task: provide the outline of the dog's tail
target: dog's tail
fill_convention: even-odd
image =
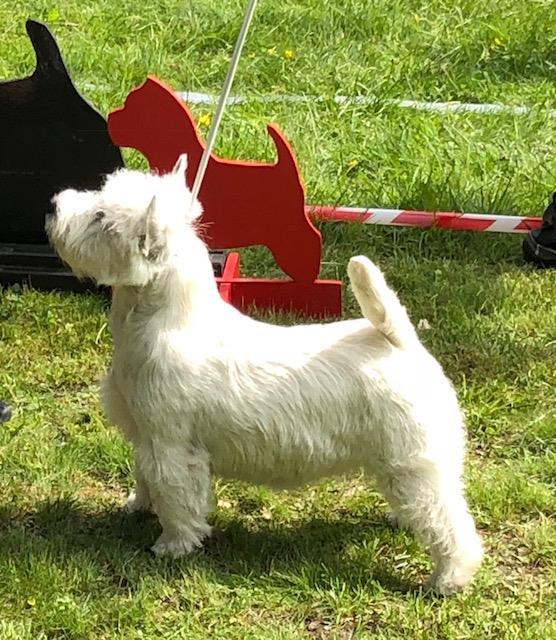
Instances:
[[[405,309],[401,304],[397,296],[388,286],[380,269],[364,256],[357,256],[350,259],[348,266],[348,273],[353,291],[363,314],[390,342],[394,347],[405,348],[418,341],[417,335]]]

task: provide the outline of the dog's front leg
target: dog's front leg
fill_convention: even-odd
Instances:
[[[136,460],[141,473],[146,482],[153,509],[157,515],[163,530],[159,538],[152,548],[156,554],[177,557],[190,552],[195,548],[201,546],[203,539],[210,534],[211,529],[206,520],[211,506],[211,491],[210,472],[208,455],[202,450],[187,445],[150,440],[139,447]]]
[[[125,511],[129,513],[150,511],[152,504],[147,483],[137,459],[137,453],[135,453],[135,465],[134,469],[135,483],[135,490],[131,491],[124,506]]]
[[[110,421],[119,428],[125,438],[133,445],[138,445],[138,430],[137,425],[128,407],[126,400],[119,390],[117,383],[111,370],[101,384],[101,396],[106,415]],[[135,458],[135,490],[130,492],[123,509],[129,513],[140,511],[147,511],[152,507],[147,485],[137,461],[137,452]]]

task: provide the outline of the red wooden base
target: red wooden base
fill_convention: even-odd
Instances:
[[[243,312],[248,312],[251,307],[288,312],[295,312],[305,315],[322,318],[331,317],[339,317],[341,313],[341,282],[334,280],[316,280],[311,283],[296,282],[289,280],[242,278],[240,274],[240,255],[234,252],[228,255],[222,276],[217,279],[222,298]]]

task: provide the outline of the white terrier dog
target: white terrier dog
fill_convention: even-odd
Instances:
[[[164,530],[152,550],[177,557],[197,547],[211,531],[207,521],[211,500],[211,471],[222,477],[283,488],[362,468],[374,476],[400,524],[409,526],[430,551],[436,567],[429,583],[444,595],[465,587],[481,563],[482,546],[464,497],[462,479],[465,433],[456,395],[438,363],[420,343],[408,316],[377,267],[364,257],[351,258],[348,270],[353,290],[365,318],[320,325],[283,327],[266,324],[247,317],[220,299],[206,247],[195,232],[195,220],[202,211],[184,184],[185,156],[180,157],[172,174],[157,176],[123,169],[110,176],[100,192],[63,191],[54,198],[56,212],[47,220],[47,231],[58,253],[76,273],[113,287],[111,322],[114,344],[113,365],[103,384],[103,400],[109,419],[118,425],[134,446],[136,489],[127,500],[128,511],[154,509]]]

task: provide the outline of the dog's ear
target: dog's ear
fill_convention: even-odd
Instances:
[[[154,260],[159,257],[164,244],[163,239],[163,233],[158,224],[156,217],[156,197],[154,195],[147,208],[141,229],[139,234],[138,241],[139,248],[144,257],[150,260]]]
[[[187,154],[180,154],[173,168],[172,173],[176,175],[184,177],[187,166]]]

